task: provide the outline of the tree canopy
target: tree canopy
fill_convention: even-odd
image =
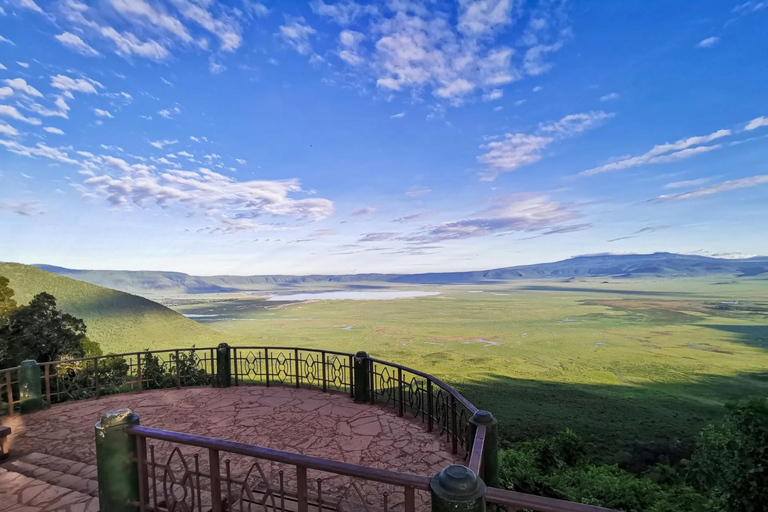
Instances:
[[[54,296],[44,292],[38,294],[25,306],[17,307],[13,298],[13,291],[8,285],[8,280],[0,275],[0,368],[18,365],[24,359],[34,359],[40,362],[59,360],[63,357],[81,357],[85,355],[85,348],[93,344],[86,338],[86,326],[84,321],[59,310]]]

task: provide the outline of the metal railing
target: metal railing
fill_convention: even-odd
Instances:
[[[126,431],[137,439],[141,510],[204,512],[263,510],[273,512],[379,511],[398,510],[409,512],[428,502],[429,478],[250,445],[133,425]],[[111,394],[204,385],[250,385],[310,387],[327,392],[343,392],[355,397],[355,359],[353,354],[325,350],[255,346],[234,348],[225,345],[217,347],[146,351],[41,363],[41,385],[47,405]],[[471,437],[470,418],[479,410],[449,385],[428,374],[401,365],[365,356],[368,365],[367,402],[391,406],[399,416],[410,416],[421,421],[426,430],[444,436],[455,454],[461,455],[474,473],[482,476],[486,426],[477,424]],[[608,509],[488,487],[485,500],[513,511],[521,509],[543,512],[612,512]],[[0,370],[0,413],[13,413],[20,404],[19,385],[20,366]],[[220,382],[222,368],[228,380]]]
[[[430,478],[424,476],[390,471],[240,443],[190,435],[133,425],[125,431],[137,439],[139,472],[139,507],[141,511],[185,510],[203,512],[266,510],[285,512],[372,510],[413,512],[416,508],[416,492],[428,491]],[[158,463],[159,449],[147,440],[161,441],[166,462]],[[426,497],[422,496],[419,503],[426,503]]]

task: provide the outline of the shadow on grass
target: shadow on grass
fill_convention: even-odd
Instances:
[[[768,350],[768,325],[725,325],[699,324],[700,327],[709,328],[737,335],[728,340],[752,347]]]
[[[493,375],[484,380],[461,384],[458,390],[479,408],[489,410],[499,419],[502,442],[506,443],[536,439],[570,428],[582,437],[589,445],[591,454],[597,461],[610,462],[618,461],[629,443],[634,440],[649,441],[669,441],[678,439],[691,444],[702,428],[708,424],[721,422],[724,412],[724,403],[752,395],[766,395],[768,391],[768,372],[742,374],[732,377],[705,375],[698,382],[680,383],[652,383],[636,386],[593,385],[546,382]]]

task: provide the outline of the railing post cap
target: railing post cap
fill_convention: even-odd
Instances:
[[[478,410],[470,419],[471,422],[480,425],[492,425],[497,423],[497,421],[494,417],[489,411],[483,410]]]
[[[448,466],[430,480],[430,488],[439,497],[450,501],[469,502],[476,500],[485,494],[486,486],[482,481],[472,470],[465,466],[456,464]]]
[[[356,358],[361,359],[367,358],[368,356],[367,352],[363,351],[358,351],[355,355]]]
[[[20,366],[33,366],[38,364],[37,361],[32,359],[27,359],[29,360],[25,360],[20,363]]]
[[[229,345],[226,343],[221,343],[217,346],[217,350],[222,351],[228,350],[229,349]]]
[[[121,409],[110,411],[102,415],[100,420],[95,427],[102,428],[125,425],[134,425],[139,424],[139,416],[131,411],[130,409],[124,408],[126,409]]]

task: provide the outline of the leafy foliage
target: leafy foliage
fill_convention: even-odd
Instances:
[[[127,361],[121,357],[109,357],[99,359],[98,366],[91,360],[67,362],[56,365],[55,374],[58,386],[65,392],[63,396],[58,397],[58,401],[86,399],[96,396],[96,383],[98,378],[99,395],[114,394],[131,390],[125,384],[129,369]]]
[[[82,341],[85,337],[86,325],[82,320],[58,310],[55,297],[47,293],[43,292],[35,296],[27,306],[20,307],[11,313],[4,324],[0,328],[0,352],[4,358],[0,363],[0,367],[14,366],[26,359],[33,359],[39,362],[47,362],[57,360],[64,354],[81,358],[84,354]]]
[[[9,280],[0,274],[0,322],[11,314],[16,308],[16,301],[12,298],[15,294],[14,290],[11,289],[9,285]]]
[[[721,496],[722,510],[733,512],[753,512],[764,511],[768,505],[768,398],[756,397],[742,400],[736,404],[727,406],[726,420],[721,427],[709,427],[702,432],[689,466],[689,478],[695,485],[712,488],[714,492]]]

